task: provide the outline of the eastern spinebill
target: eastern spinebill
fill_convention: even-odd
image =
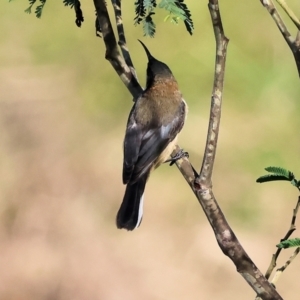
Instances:
[[[144,192],[146,183],[151,171],[156,168],[167,160],[172,152],[176,144],[178,135],[184,124],[188,108],[179,89],[177,82],[168,66],[162,62],[154,58],[144,44],[140,41],[146,52],[148,59],[146,88],[141,95],[136,101],[132,108],[128,119],[124,142],[123,183],[127,185],[124,197],[116,218],[117,227],[132,230],[136,228],[140,225],[143,214],[143,208]]]

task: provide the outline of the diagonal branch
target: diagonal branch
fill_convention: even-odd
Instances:
[[[213,194],[211,186],[211,179],[217,143],[221,112],[221,107],[224,76],[227,44],[228,40],[224,35],[218,3],[218,0],[209,0],[209,8],[211,15],[217,46],[216,53],[215,76],[208,133],[205,153],[200,175],[197,174],[187,158],[180,159],[176,164],[191,187],[202,207],[214,231],[218,243],[222,251],[233,261],[236,266],[238,271],[250,285],[259,297],[265,300],[280,300],[282,299],[273,287],[265,278],[257,268],[240,244],[227,222]],[[142,89],[119,53],[116,41],[109,18],[104,0],[94,0],[100,26],[101,27],[106,47],[106,57],[110,62],[135,99],[140,95]],[[173,153],[177,152],[179,147],[177,146]]]
[[[267,10],[272,17],[285,40],[289,46],[294,56],[299,75],[300,77],[300,50],[299,35],[299,31],[296,38],[294,39],[291,35],[286,26],[284,22],[272,1],[273,0],[260,0],[262,4]],[[292,18],[291,11],[287,6],[283,4],[285,2],[281,0],[277,0],[283,7],[299,30],[300,32],[300,27],[299,23],[297,23],[298,18],[296,20]]]
[[[98,19],[103,35],[104,42],[106,47],[106,53],[105,57],[110,62],[117,73],[134,98],[136,100],[143,90],[131,70],[125,62],[118,49],[118,47],[114,33],[112,27],[106,6],[105,0],[94,0],[94,4],[96,9]]]
[[[300,29],[300,22],[296,15],[294,13],[289,7],[285,1],[286,0],[276,0],[278,3],[286,13],[298,29],[299,31]]]
[[[275,274],[272,280],[272,284],[276,284],[279,278],[288,266],[289,266],[299,253],[300,251],[300,247],[297,247],[293,254],[292,255],[281,268],[277,269]]]
[[[231,259],[237,268],[237,270],[244,278],[261,299],[279,300],[281,297],[270,283],[266,279],[247,254],[239,242],[237,238],[227,222],[213,194],[211,179],[216,149],[220,122],[223,87],[225,69],[226,53],[228,40],[224,34],[219,7],[218,0],[209,0],[209,8],[213,25],[216,42],[216,52],[215,75],[211,103],[211,107],[209,125],[205,153],[201,170],[200,175],[195,177],[192,167],[185,158],[178,161],[177,165],[180,170],[192,189],[204,211],[214,231],[218,243],[223,253]],[[183,170],[187,170],[185,174]]]
[[[284,241],[288,239],[296,229],[296,228],[295,224],[297,215],[300,205],[300,197],[299,195],[298,200],[296,206],[293,210],[293,214],[290,227],[286,234],[280,241]],[[276,252],[272,256],[271,262],[265,275],[265,276],[268,280],[273,271],[276,266],[277,259],[280,254],[282,250],[282,248],[278,248]]]

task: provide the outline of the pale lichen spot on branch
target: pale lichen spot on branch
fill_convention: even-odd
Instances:
[[[214,94],[211,96],[215,99],[212,100],[214,100],[214,104],[217,106],[220,106],[221,104],[221,92],[218,90],[216,90]]]
[[[269,0],[262,0],[262,4],[265,6],[270,5],[270,4]]]
[[[216,67],[216,73],[220,73],[222,70],[222,65],[221,64],[217,64]]]
[[[232,236],[230,230],[226,229],[227,230],[224,230],[222,234],[223,238],[223,239],[230,240],[232,239]]]

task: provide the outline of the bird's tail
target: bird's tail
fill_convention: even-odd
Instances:
[[[128,230],[132,230],[138,227],[142,221],[143,211],[143,205],[144,191],[146,183],[148,176],[148,174],[143,175],[138,181],[132,184],[129,183],[127,184],[125,194],[120,208],[117,215],[116,220],[117,227],[121,229],[123,228]]]

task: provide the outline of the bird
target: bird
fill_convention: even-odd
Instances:
[[[177,142],[177,137],[184,125],[188,109],[186,102],[183,98],[176,80],[169,67],[164,63],[153,57],[144,43],[139,40],[145,51],[148,59],[146,83],[146,87],[133,105],[129,115],[127,124],[123,146],[124,157],[123,164],[123,182],[126,186],[125,194],[116,218],[116,224],[119,229],[133,230],[139,226],[142,220],[143,214],[144,190],[149,176],[152,171],[168,160]],[[176,159],[181,158],[180,154]]]

